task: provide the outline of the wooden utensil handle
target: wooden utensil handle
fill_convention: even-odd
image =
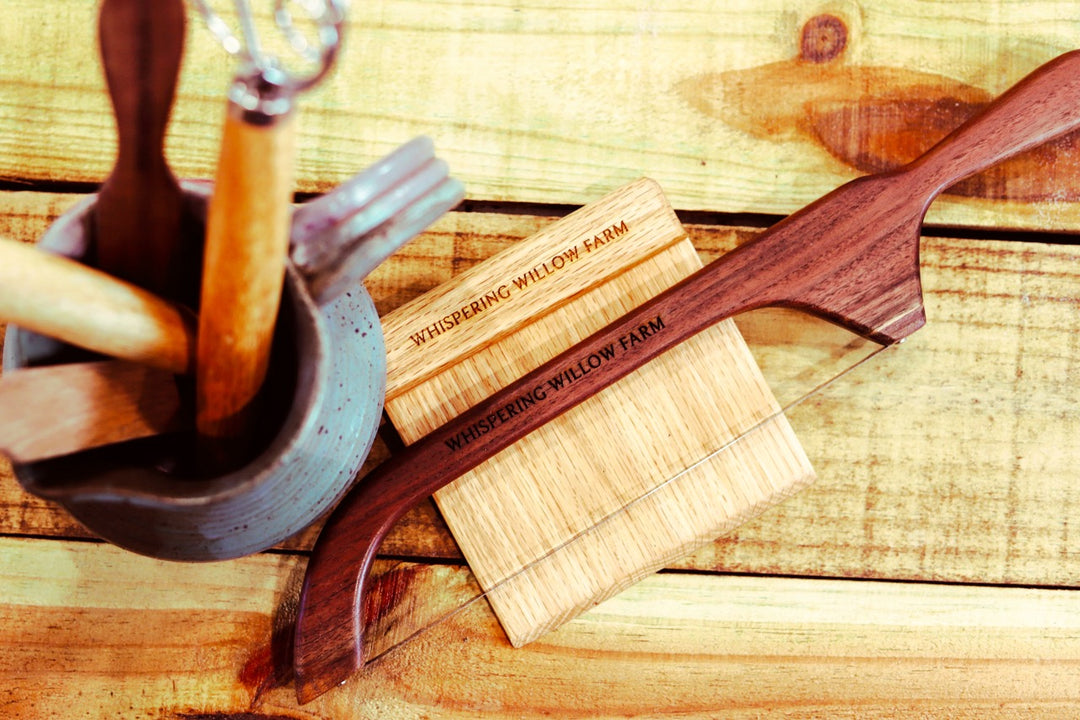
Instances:
[[[104,73],[115,115],[118,135],[118,163],[126,165],[145,163],[165,164],[161,153],[182,60],[185,22],[184,6],[180,0],[158,0],[151,6],[143,0],[102,0],[99,12],[99,41],[103,57],[115,59],[104,63]]]
[[[99,16],[99,40],[105,76],[116,119],[118,150],[115,167],[98,194],[93,237],[97,268],[169,298],[195,304],[198,280],[191,267],[194,253],[186,252],[183,234],[184,203],[180,187],[168,166],[164,154],[165,135],[183,54],[186,17],[182,0],[102,0]]]
[[[1035,147],[1074,128],[1080,121],[1080,49],[1059,56],[1032,72],[996,99],[985,111],[964,124],[916,161],[909,169],[924,177],[924,182],[938,192],[1011,156]]]
[[[245,436],[250,407],[265,378],[284,279],[289,235],[295,131],[292,113],[263,126],[244,121],[237,106],[231,106],[225,123],[214,193],[209,206],[200,309],[196,372],[196,423],[199,436],[213,444],[227,442]]]
[[[14,241],[0,239],[0,319],[80,347],[179,373],[187,373],[193,369],[195,342],[194,318],[179,307],[135,286],[65,257],[50,254]]]

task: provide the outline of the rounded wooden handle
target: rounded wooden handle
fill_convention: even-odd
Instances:
[[[189,422],[177,384],[168,372],[121,360],[109,360],[83,363],[68,363],[6,371],[0,379],[0,405],[5,411],[0,414],[0,447],[14,463],[29,463],[129,440],[182,429],[185,421]]]
[[[131,360],[179,373],[189,373],[193,368],[195,337],[193,317],[181,308],[137,287],[70,259],[50,254],[15,241],[0,240],[0,319],[77,346],[119,358]]]
[[[245,436],[248,409],[262,385],[269,363],[270,349],[283,286],[289,238],[295,132],[291,114],[264,126],[244,122],[231,108],[225,124],[215,188],[209,207],[199,317],[199,338],[196,368],[196,427],[203,439],[227,440]]]
[[[153,4],[138,0],[103,0],[99,15],[99,41],[104,72],[116,119],[118,146],[115,167],[100,190],[93,214],[96,267],[171,299],[194,304],[197,282],[196,252],[188,247],[183,230],[185,210],[182,192],[165,159],[164,148],[166,131],[184,50],[185,14],[182,0],[157,0]]]

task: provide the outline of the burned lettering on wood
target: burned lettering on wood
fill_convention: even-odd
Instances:
[[[620,355],[632,352],[666,328],[662,315],[657,315],[620,336],[614,341],[601,345],[591,352],[564,365],[554,374],[505,402],[501,401],[494,405],[486,414],[443,440],[446,447],[453,452],[459,451],[498,427],[539,408],[552,394],[564,391],[593,372],[599,370],[608,362],[616,360]]]
[[[585,256],[598,251],[629,233],[630,227],[626,220],[620,219],[591,234],[503,282],[481,295],[465,301],[455,309],[409,333],[409,337],[415,347],[420,348],[433,339],[458,327],[467,321],[473,320],[503,301],[510,300],[513,295],[534,289],[541,282],[568,268]]]

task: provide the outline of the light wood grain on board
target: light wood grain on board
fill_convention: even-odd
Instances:
[[[1077,46],[1080,22],[1072,0],[996,0],[966,5],[960,13],[949,0],[860,3],[853,0],[695,0],[673,4],[604,0],[564,3],[390,0],[352,5],[347,41],[336,73],[302,100],[299,189],[326,190],[416,134],[430,134],[472,198],[574,204],[645,174],[659,180],[677,208],[787,214],[862,171],[866,157],[895,163],[923,140],[935,137],[1036,67]],[[81,0],[4,2],[0,37],[0,177],[16,180],[102,181],[111,167],[116,140],[94,42],[94,4]],[[1078,200],[1059,189],[1079,186],[1080,148],[1074,144],[1040,164],[1015,166],[1004,185],[994,182],[967,196],[951,196],[932,209],[932,222],[1040,228],[1080,227]],[[168,141],[168,158],[180,177],[211,177],[220,139],[219,108],[234,65],[198,20],[192,20]]]
[[[1074,677],[1080,657],[1080,595],[1069,591],[677,574],[655,575],[524,649],[510,647],[485,603],[474,603],[374,663],[311,705],[297,708],[282,660],[288,656],[284,635],[304,564],[295,556],[267,554],[216,564],[179,564],[148,560],[99,543],[0,539],[0,678],[0,702],[9,718],[267,718],[455,718],[624,717],[629,714],[753,718],[769,707],[789,718],[854,717],[1058,718],[1080,700]],[[410,592],[433,603],[458,604],[475,593],[460,568],[402,564],[396,571],[412,575]]]
[[[668,265],[695,267],[700,265],[685,232],[659,186],[649,179],[640,179],[595,199],[555,224],[455,277],[383,317],[388,359],[387,399],[394,400],[449,368],[469,363],[476,355],[522,331],[541,325],[536,338],[527,333],[517,352],[529,353],[545,334],[568,333],[580,340],[611,300],[596,290],[628,273],[637,274],[618,289],[631,304],[656,292],[651,286],[663,282]],[[411,442],[444,422],[446,414],[399,423],[406,438]],[[550,356],[542,346],[534,356],[545,359]],[[430,403],[419,406],[419,414],[428,415]]]
[[[788,414],[820,477],[813,486],[685,560],[683,567],[749,572],[1077,586],[1080,539],[1069,530],[1080,507],[1075,471],[1080,462],[1080,322],[1080,248],[1064,245],[934,238],[922,241],[922,272],[929,324],[901,345],[882,354]],[[456,212],[394,255],[366,281],[383,315],[553,221],[548,218]],[[85,534],[60,509],[23,493],[0,460],[0,533],[60,537]],[[44,193],[0,193],[0,231],[27,241],[41,233],[50,216],[72,204],[75,198]],[[395,556],[454,557],[457,549],[429,504],[397,526],[384,549]],[[689,226],[691,238],[707,260],[753,234],[749,229]],[[309,547],[315,532],[308,532],[289,547]]]
[[[522,645],[805,487],[813,480],[813,470],[734,323],[727,320],[690,339],[523,438],[436,493],[435,500],[513,644]],[[386,411],[406,443],[411,443],[701,267],[700,259],[658,185],[645,178],[617,189],[384,317],[388,354]],[[661,317],[656,327],[643,326],[609,350],[533,389],[506,409],[521,412],[610,359],[663,330]]]

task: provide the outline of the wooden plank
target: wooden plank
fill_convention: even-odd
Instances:
[[[815,484],[813,496],[795,498],[754,529],[756,543],[780,530],[784,537],[803,540],[785,545],[783,558],[801,573],[854,573],[865,577],[915,578],[1075,586],[1078,581],[1075,564],[1080,545],[1069,532],[1078,499],[1075,482],[1080,452],[1074,440],[1080,432],[1080,308],[1076,293],[1080,248],[1054,245],[969,242],[927,238],[922,247],[928,325],[893,352],[880,354],[858,372],[788,415],[825,484]],[[693,560],[694,566],[739,568],[743,546],[738,532],[717,556]],[[758,571],[760,555],[752,551],[745,556]]]
[[[337,72],[303,100],[298,181],[302,190],[326,190],[415,134],[431,134],[472,198],[575,204],[645,174],[661,182],[677,208],[787,214],[872,165],[900,161],[1037,66],[1076,46],[1080,22],[1070,0],[994,0],[969,6],[961,15],[948,1],[898,0],[887,4],[819,3],[808,0],[699,0],[646,8],[629,0],[601,0],[520,8],[509,2],[392,0],[351,6],[350,32]],[[116,141],[93,38],[95,6],[80,0],[16,1],[4,3],[0,55],[0,178],[100,182],[111,167]],[[1077,194],[1080,148],[1071,143],[1017,163],[1003,175],[936,204],[930,222],[1051,229],[1080,227]],[[192,22],[168,143],[169,160],[181,177],[210,177],[220,138],[219,108],[233,65],[197,20]]]
[[[361,703],[391,682],[402,695],[400,705],[379,703],[380,709],[420,712],[434,706],[441,717],[467,718],[481,709],[540,717],[581,716],[612,718],[640,713],[654,716],[752,718],[775,712],[791,718],[854,717],[1051,717],[1075,707],[1074,690],[1053,685],[1068,682],[1077,662],[1077,631],[1073,592],[788,579],[658,575],[630,589],[534,644],[513,652],[473,630],[486,619],[477,605],[371,668],[341,689],[341,693]],[[454,647],[453,659],[440,654],[441,647]],[[547,692],[535,691],[539,681]]]
[[[138,558],[104,544],[0,538],[0,700],[8,718],[148,717],[191,720],[195,718],[486,717],[623,717],[628,714],[752,718],[771,711],[792,718],[849,717],[1033,718],[1067,716],[1080,700],[1074,677],[1080,657],[1080,594],[1074,591],[681,574],[655,575],[526,648],[511,648],[485,603],[475,603],[389,654],[312,704],[297,709],[285,668],[289,611],[298,588],[303,563],[293,556],[266,554],[224,563],[187,565]],[[475,592],[460,568],[404,565],[390,572],[411,599],[434,604],[460,601]]]
[[[513,644],[526,643],[811,483],[814,473],[733,322],[727,320],[699,334],[522,439],[436,493],[435,500]],[[658,185],[646,178],[618,189],[383,317],[388,355],[387,412],[406,443],[412,443],[577,342],[701,267],[702,263]],[[609,355],[594,355],[595,363],[533,388],[506,411],[522,412],[626,349],[612,344]],[[644,344],[652,331],[648,326],[631,340]]]
[[[1067,245],[929,238],[922,242],[922,267],[929,323],[906,343],[879,356],[788,415],[821,478],[810,488],[684,561],[685,567],[739,571],[1075,586],[1080,540],[1068,531],[1080,501],[1074,477],[1080,464],[1080,363],[1080,306],[1077,302],[1080,248]],[[383,315],[553,221],[547,218],[457,212],[391,257],[366,283]],[[62,512],[21,492],[0,461],[0,533],[62,536],[78,532]],[[391,555],[454,557],[453,542],[430,505],[409,516],[384,547]],[[0,223],[23,224],[30,239],[68,199],[42,193],[0,193]],[[707,260],[753,234],[752,230],[689,225],[691,238]],[[289,547],[309,547],[313,532]]]

